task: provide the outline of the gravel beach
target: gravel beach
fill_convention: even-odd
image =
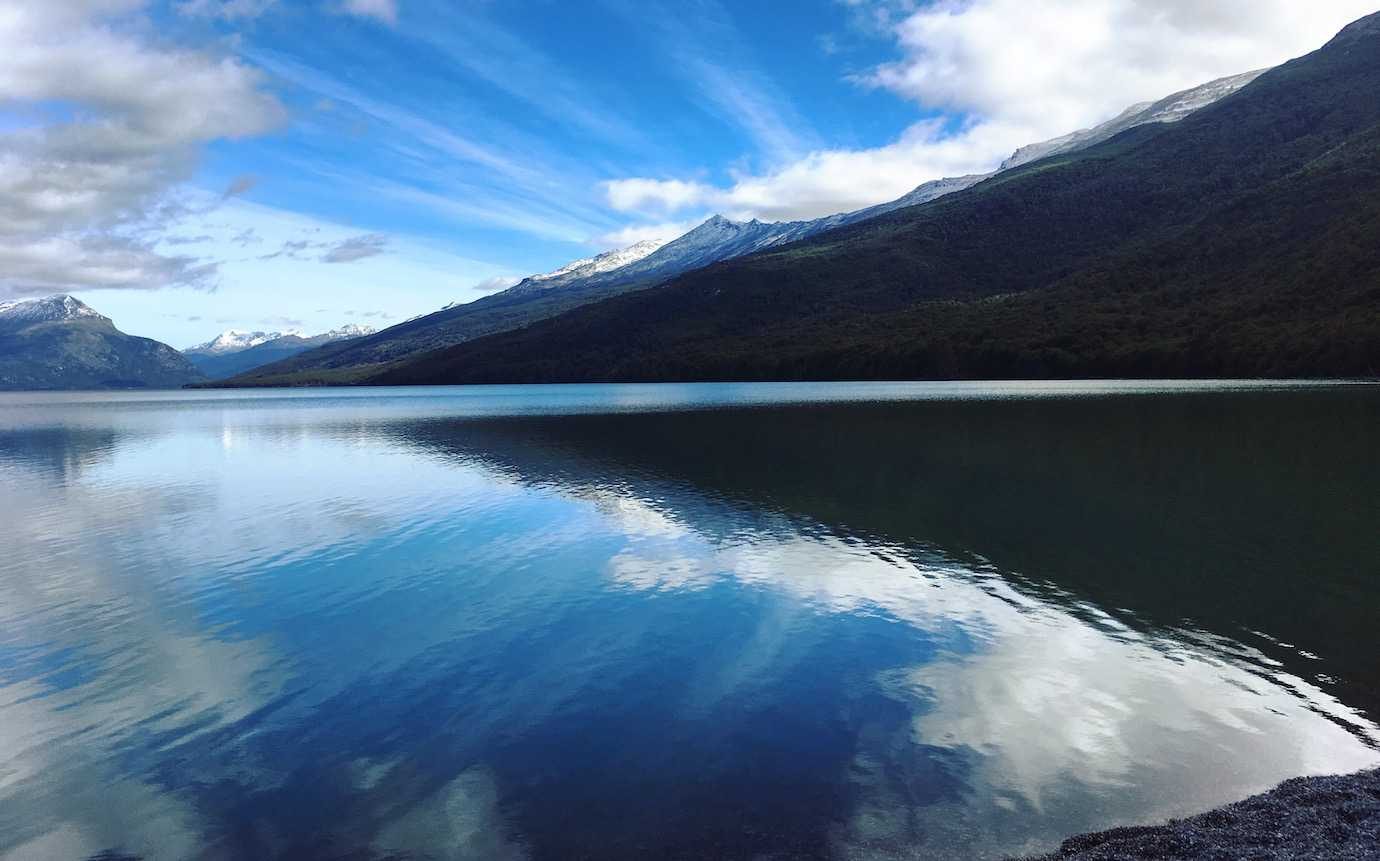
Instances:
[[[1083,861],[1129,861],[1133,859],[1192,859],[1274,861],[1352,861],[1356,859],[1380,859],[1380,769],[1344,776],[1308,777],[1289,780],[1273,790],[1203,814],[1158,826],[1126,827],[1070,838],[1055,852],[1037,860],[1076,859]]]

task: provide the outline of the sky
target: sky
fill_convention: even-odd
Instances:
[[[1271,66],[1318,47],[1350,21],[1377,10],[1376,0],[579,0],[0,0],[0,299],[69,292],[115,320],[120,329],[186,347],[227,329],[324,331],[350,322],[381,327],[501,289],[524,276],[640,240],[673,238],[712,214],[772,221],[812,218],[892,200],[927,180],[991,170],[1017,147],[1099,123],[1125,108],[1226,75]]]

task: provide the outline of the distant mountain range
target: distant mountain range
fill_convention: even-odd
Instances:
[[[159,341],[123,334],[110,319],[68,294],[0,303],[0,390],[176,388],[231,376],[321,346],[373,334],[373,328],[353,324],[311,337],[297,332],[242,332],[230,330],[212,340],[181,352]]]
[[[360,378],[377,384],[655,380],[1380,376],[1380,68],[1379,13],[1352,24],[1320,50],[1262,74],[1219,82],[1199,101],[1183,93],[1147,110],[1166,119],[1135,125],[1136,111],[1113,121],[1121,130],[1077,136],[1013,157],[1014,166],[962,190],[680,275],[654,289],[607,298],[522,327],[410,358]]]
[[[904,209],[921,205],[969,188],[998,173],[947,178],[925,183],[897,200],[853,212],[794,222],[735,222],[717,214],[679,238],[663,244],[645,242],[570,264],[551,273],[528,277],[512,288],[465,305],[454,305],[347,344],[331,344],[273,364],[266,364],[229,381],[235,385],[348,384],[362,382],[400,362],[474,339],[521,328],[615,296],[658,286],[674,278],[720,262],[774,249]],[[1043,155],[1070,152],[1096,144],[1137,125],[1178,121],[1193,111],[1233,93],[1259,75],[1255,72],[1218,80],[1155,102],[1136,105],[1107,123],[1017,151],[1001,170],[1010,170]]]
[[[235,330],[226,331],[210,341],[184,350],[183,354],[203,375],[212,380],[227,378],[326,345],[373,334],[376,330],[371,327],[359,325],[348,325],[317,335],[306,335],[298,331],[280,332],[242,332]]]
[[[112,321],[71,296],[60,295],[37,299],[0,303],[0,390],[124,388],[176,388],[205,378],[180,352],[165,344],[120,332]]]

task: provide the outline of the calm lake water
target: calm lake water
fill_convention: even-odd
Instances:
[[[1380,759],[1380,387],[1206,384],[589,385],[388,390],[3,395],[0,407],[0,858],[84,858],[107,850],[145,858],[987,858],[1047,849],[1072,833],[1202,811],[1301,774],[1357,770]]]

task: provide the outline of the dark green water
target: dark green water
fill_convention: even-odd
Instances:
[[[520,386],[468,389],[0,396],[0,512],[7,528],[0,563],[0,858],[84,858],[108,850],[149,858],[986,858],[1046,849],[1073,833],[1200,811],[1300,774],[1356,770],[1380,759],[1380,387],[1187,384]]]

